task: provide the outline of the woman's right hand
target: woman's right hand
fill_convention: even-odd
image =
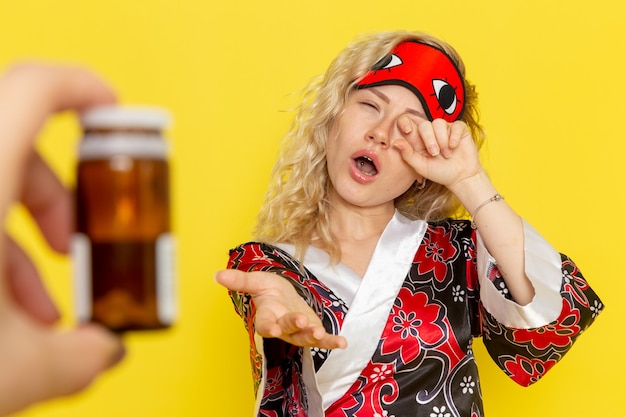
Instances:
[[[326,349],[345,348],[347,344],[346,338],[327,333],[318,316],[297,293],[292,285],[284,278],[276,274],[267,272],[246,272],[230,269],[217,272],[215,278],[218,283],[231,290],[247,293],[251,296],[256,307],[256,315],[254,319],[256,332],[264,338],[277,338],[294,345],[316,347]]]

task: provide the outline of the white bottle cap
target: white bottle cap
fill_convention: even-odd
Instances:
[[[91,108],[82,114],[80,121],[86,134],[79,144],[78,151],[79,160],[109,158],[123,155],[136,158],[165,159],[168,152],[168,145],[159,132],[170,124],[170,115],[166,110],[157,107],[137,106],[101,106]],[[98,130],[113,130],[110,132],[102,132]],[[142,130],[142,132],[133,132],[133,130]]]
[[[140,106],[99,106],[86,110],[81,116],[80,121],[84,129],[98,129],[117,128],[161,130],[169,126],[171,121],[170,114],[164,109],[156,107]]]

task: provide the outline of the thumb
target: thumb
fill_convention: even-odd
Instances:
[[[8,376],[0,379],[0,390],[3,394],[3,399],[0,403],[0,417],[23,409],[32,404],[57,397],[75,393],[87,387],[99,373],[117,363],[123,356],[124,350],[120,340],[99,326],[89,325],[70,331],[61,333],[33,322],[29,317],[19,314],[15,314],[0,321],[3,335],[10,335],[0,347],[0,357],[7,360],[3,360],[3,372]]]
[[[245,272],[240,270],[228,269],[226,270],[218,271],[215,275],[216,282],[232,291],[242,292],[250,294],[255,294],[265,289],[264,280],[262,279],[263,275],[262,273],[250,272]],[[256,278],[251,278],[253,274]]]
[[[73,394],[87,387],[99,374],[121,361],[125,354],[125,349],[120,339],[100,326],[93,324],[88,324],[67,332],[51,334],[50,348],[49,352],[50,360],[46,365],[49,369],[48,377],[50,385],[47,394],[49,398]]]

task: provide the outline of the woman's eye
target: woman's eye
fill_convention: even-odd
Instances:
[[[375,110],[378,110],[378,106],[370,102],[361,102],[362,105],[369,107]]]

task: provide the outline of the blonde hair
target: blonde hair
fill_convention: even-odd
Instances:
[[[340,260],[340,249],[330,229],[328,194],[331,186],[327,171],[325,149],[329,131],[355,85],[376,63],[389,53],[397,44],[410,39],[430,44],[443,50],[454,60],[464,78],[465,69],[462,61],[454,49],[444,42],[424,33],[403,31],[395,31],[362,36],[343,50],[333,61],[324,75],[314,79],[304,91],[303,98],[291,127],[283,141],[279,158],[274,167],[269,188],[254,231],[255,239],[269,243],[289,243],[296,247],[296,256],[300,257],[312,242],[329,253],[334,261]],[[462,214],[462,207],[447,187],[429,181],[424,189],[412,186],[395,201],[396,209],[409,218],[434,221]],[[466,96],[465,109],[462,119],[467,125],[477,146],[481,146],[484,137],[483,130],[478,121],[477,94],[474,86],[465,80]]]

